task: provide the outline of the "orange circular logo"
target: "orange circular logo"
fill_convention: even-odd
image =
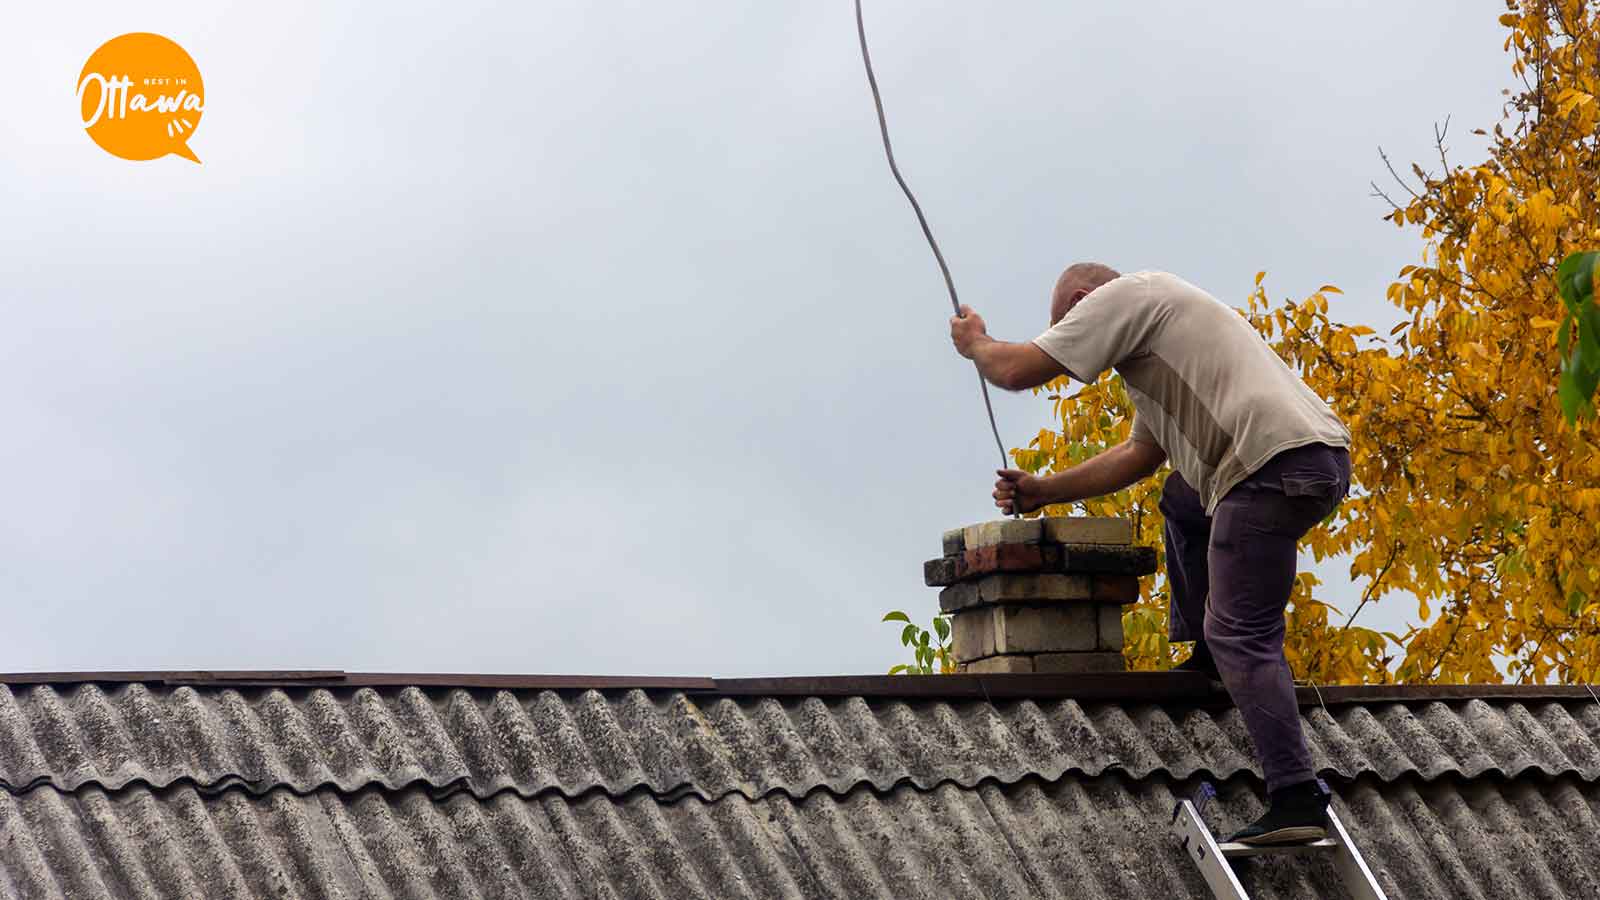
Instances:
[[[89,58],[79,75],[77,92],[83,125],[91,139],[107,152],[127,160],[151,160],[173,153],[197,163],[201,162],[187,144],[199,124],[204,108],[203,85],[199,70],[187,52],[175,42],[153,33],[128,33],[105,42]]]

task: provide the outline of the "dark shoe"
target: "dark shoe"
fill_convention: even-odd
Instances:
[[[1320,840],[1326,837],[1327,813],[1330,795],[1324,792],[1314,779],[1271,792],[1268,812],[1250,825],[1231,836],[1227,841],[1257,845],[1268,845],[1298,843]]]
[[[1173,667],[1173,671],[1198,672],[1207,676],[1212,680],[1221,681],[1220,675],[1215,662],[1204,640],[1197,640],[1191,656],[1183,662]]]

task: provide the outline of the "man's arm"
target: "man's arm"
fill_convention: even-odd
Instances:
[[[974,344],[972,357],[983,377],[991,383],[1006,390],[1019,391],[1042,385],[1067,372],[1064,367],[1032,343],[1014,343],[999,341],[985,336]]]
[[[993,497],[998,508],[1009,515],[1014,504],[1019,512],[1029,512],[1050,504],[1068,503],[1113,493],[1149,476],[1167,460],[1167,454],[1158,445],[1142,441],[1127,440],[1070,469],[1041,478],[1016,470],[1000,470]]]
[[[1063,366],[1032,343],[1013,343],[996,340],[988,336],[982,318],[968,306],[961,306],[961,315],[951,319],[952,340],[961,355],[974,361],[984,379],[1006,390],[1018,391],[1042,385],[1067,372]]]

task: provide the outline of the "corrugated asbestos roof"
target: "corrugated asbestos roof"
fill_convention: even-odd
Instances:
[[[947,781],[970,787],[982,781],[1122,770],[1140,779],[1155,774],[1228,778],[1252,770],[1250,743],[1238,712],[1071,700],[972,702],[797,698],[697,699],[683,693],[423,690],[152,687],[136,683],[105,688],[99,685],[0,687],[0,789],[163,786],[187,781],[206,791],[236,785],[257,794],[282,786],[303,794],[327,785],[349,793],[370,786],[465,790],[481,798],[509,789],[528,798],[551,790],[571,798],[596,790],[615,795],[641,790],[664,797],[692,793],[707,801],[735,793],[754,800],[776,792],[799,798],[821,788],[841,795],[864,783],[883,792],[905,782],[927,790]],[[1368,772],[1382,777],[1542,773],[1600,779],[1600,706],[1590,699],[1492,703],[1475,700],[1307,709],[1304,717],[1315,764],[1325,776],[1348,781]]]
[[[1150,699],[1167,693],[1140,689],[1120,703],[1106,697],[975,700],[875,695],[807,696],[766,680],[770,694],[565,683],[562,688],[271,686],[269,678],[188,685],[71,678],[62,683],[0,683],[0,897],[235,897],[1209,897],[1191,865],[1166,832],[1174,798],[1204,776],[1223,782],[1217,829],[1246,822],[1259,810],[1261,787],[1240,720],[1230,707]],[[1393,691],[1344,689],[1333,706],[1302,708],[1314,757],[1340,795],[1340,809],[1392,898],[1600,897],[1600,703],[1565,690],[1473,699],[1458,691],[1400,699]],[[1322,863],[1273,859],[1254,863],[1246,878],[1258,898],[1326,896],[1331,876]]]
[[[1172,846],[1165,827],[1180,787],[1167,779],[1070,775],[1056,780],[933,789],[859,790],[840,798],[824,792],[799,800],[776,794],[752,803],[736,795],[709,804],[694,797],[666,805],[649,796],[526,799],[508,793],[484,801],[462,793],[437,801],[420,788],[386,791],[204,795],[186,786],[153,793],[142,786],[111,794],[92,787],[69,795],[48,789],[0,797],[0,895],[25,898],[230,897],[557,898],[711,900],[742,898],[974,898],[1210,898],[1188,858]],[[1600,897],[1600,789],[1571,776],[1559,779],[1361,782],[1343,788],[1339,806],[1385,890],[1396,900],[1508,900]],[[1269,859],[1253,863],[1242,878],[1258,900],[1335,897],[1327,861]],[[1247,821],[1258,808],[1253,785],[1243,779],[1223,786],[1217,818],[1230,825]]]

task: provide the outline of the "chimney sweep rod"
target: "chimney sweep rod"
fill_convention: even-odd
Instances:
[[[880,92],[870,58],[864,26],[861,0],[855,0],[855,12],[861,53],[875,107],[885,154],[892,174],[911,206],[939,267],[956,315],[961,316],[959,299],[946,261],[929,225],[921,207],[898,167],[893,152]],[[987,384],[979,369],[978,378],[984,404],[993,436],[1001,457],[1001,468],[1011,468],[1010,463],[998,431]],[[1013,515],[1020,518],[1020,514],[1014,511]]]

